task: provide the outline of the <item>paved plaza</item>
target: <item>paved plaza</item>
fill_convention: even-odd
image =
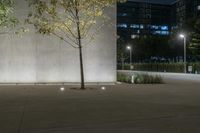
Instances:
[[[200,133],[200,82],[176,81],[173,80],[161,85],[136,85],[120,84],[113,86],[106,86],[106,90],[101,90],[100,86],[89,86],[95,89],[82,91],[80,90],[70,90],[75,86],[65,86],[65,90],[61,91],[59,86],[0,86],[0,133]]]

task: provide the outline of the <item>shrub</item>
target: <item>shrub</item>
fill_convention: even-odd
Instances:
[[[157,75],[155,76],[150,75],[146,74],[136,74],[134,77],[134,83],[137,84],[162,84],[163,82],[163,81],[162,77]],[[128,75],[122,74],[118,74],[117,76],[117,80],[120,82],[128,83],[132,83],[131,80],[132,77]]]
[[[131,77],[124,74],[117,74],[117,81],[127,83],[131,83]]]
[[[156,75],[156,76],[145,74],[138,74],[135,76],[134,83],[137,84],[159,84],[163,83],[163,80],[161,76]]]

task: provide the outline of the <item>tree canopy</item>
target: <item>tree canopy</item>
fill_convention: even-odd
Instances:
[[[104,21],[108,18],[104,12],[105,11],[107,7],[111,7],[117,1],[115,0],[28,0],[29,4],[32,9],[28,17],[27,22],[34,25],[38,32],[42,34],[53,35],[61,39],[71,45],[72,47],[77,48],[79,47],[78,40],[80,36],[80,38],[82,42],[81,45],[82,46],[89,43],[90,41],[94,39],[97,34],[97,33],[105,23],[104,22],[98,23],[98,20],[102,19],[102,21]]]
[[[14,17],[13,12],[14,14],[14,10],[13,6],[14,4],[12,0],[0,0],[0,34],[3,34],[7,33],[7,29],[10,28],[14,27],[18,22],[18,20]]]

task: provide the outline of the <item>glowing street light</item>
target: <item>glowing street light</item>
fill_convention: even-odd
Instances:
[[[127,49],[130,50],[131,50],[131,46],[127,46]]]
[[[132,63],[132,47],[131,46],[127,46],[127,50],[131,51],[130,52],[130,70],[132,67],[131,68]]]
[[[187,55],[186,50],[186,36],[183,34],[181,34],[178,36],[184,40],[184,73],[187,73],[187,63],[186,65],[187,62],[186,53]]]
[[[185,38],[185,35],[181,34],[178,36],[181,38]]]

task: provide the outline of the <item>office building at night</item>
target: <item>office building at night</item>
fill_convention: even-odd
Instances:
[[[173,9],[175,9],[174,12],[175,10],[174,15],[176,15],[171,17],[174,17],[176,18],[176,25],[180,27],[183,26],[184,22],[185,24],[185,21],[198,16],[200,15],[200,0],[178,0],[173,3],[172,4]]]
[[[172,30],[182,26],[185,21],[187,19],[195,17],[200,14],[200,0],[178,0],[168,5],[164,4],[159,4],[147,2],[142,2],[128,1],[124,3],[118,3],[117,20],[117,24],[118,36],[123,37],[129,39],[133,39],[140,36],[151,35],[165,36],[169,36]]]
[[[118,6],[118,16],[117,14],[118,20],[117,18],[118,35],[121,36],[129,38],[134,38],[142,35],[162,35],[164,36],[169,35],[171,27],[171,6],[169,5],[165,5],[157,4],[142,2],[135,2],[129,1],[125,3],[119,3]]]

